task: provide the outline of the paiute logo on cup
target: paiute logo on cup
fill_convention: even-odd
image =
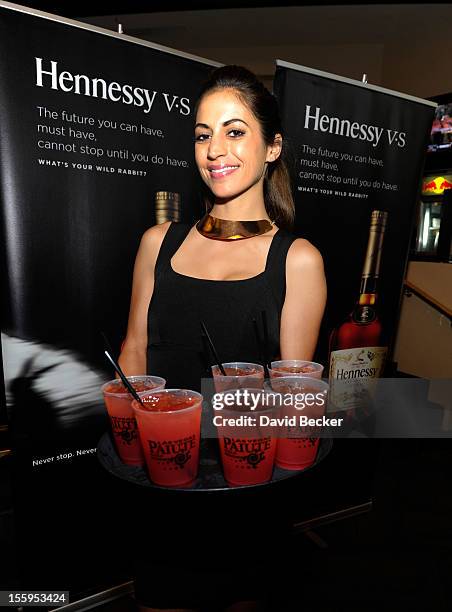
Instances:
[[[121,439],[121,441],[130,446],[138,437],[138,433],[136,419],[133,417],[122,417],[110,416],[113,434]]]
[[[194,435],[181,439],[160,441],[148,440],[151,457],[151,459],[158,461],[161,464],[165,464],[169,467],[173,465],[178,468],[182,469],[185,465],[192,457],[191,450],[196,447],[196,436]]]
[[[248,468],[252,468],[256,469],[259,464],[266,458],[266,452],[271,448],[271,438],[249,439],[240,439],[224,437],[224,451],[226,456],[239,463],[246,464]]]

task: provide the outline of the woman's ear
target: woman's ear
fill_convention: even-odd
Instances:
[[[267,153],[266,162],[273,162],[280,156],[282,149],[282,135],[279,133],[275,134],[273,143],[267,147]]]

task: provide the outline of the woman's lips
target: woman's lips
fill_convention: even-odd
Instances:
[[[215,180],[220,179],[231,174],[236,170],[238,169],[238,166],[223,166],[225,167],[220,167],[216,168],[214,167],[208,168],[209,173],[210,177],[214,179]]]

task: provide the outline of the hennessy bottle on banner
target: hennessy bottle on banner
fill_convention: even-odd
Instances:
[[[361,281],[360,293],[354,309],[344,322],[334,329],[330,338],[330,362],[329,373],[331,388],[331,398],[337,410],[346,410],[361,407],[370,396],[373,386],[372,380],[382,375],[387,349],[383,340],[383,328],[378,316],[377,303],[377,293],[383,242],[388,213],[383,211],[374,210],[371,215],[371,219],[368,244]]]
[[[161,224],[167,221],[173,221],[177,222],[181,220],[181,201],[180,194],[175,192],[159,191],[155,195],[155,206],[156,224]]]

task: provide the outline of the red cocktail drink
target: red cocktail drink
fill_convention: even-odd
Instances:
[[[268,387],[281,396],[281,416],[285,418],[285,422],[280,431],[275,461],[277,466],[289,470],[302,470],[313,464],[316,458],[319,444],[318,434],[322,428],[313,423],[312,419],[321,419],[325,413],[327,402],[328,384],[320,380],[306,376],[289,376],[272,378]]]
[[[202,395],[194,391],[179,389],[170,389],[146,393],[141,396],[144,407],[136,401],[132,403],[138,425],[138,429],[150,479],[156,484],[169,487],[189,484],[196,479],[198,470],[200,441],[200,433],[202,402]]]
[[[104,399],[109,416],[114,440],[117,451],[122,462],[128,465],[144,465],[144,457],[138,435],[137,425],[132,406],[133,398],[125,387],[119,378],[105,383],[102,387]],[[155,376],[132,376],[128,378],[139,396],[147,391],[163,389],[166,383],[165,379]]]
[[[324,368],[321,364],[314,362],[299,360],[282,360],[271,362],[269,370],[270,378],[289,376],[309,376],[313,378],[321,379]]]
[[[245,388],[262,388],[264,379],[264,369],[262,365],[253,363],[241,362],[231,362],[222,364],[227,376],[222,374],[220,369],[217,364],[211,367],[213,377],[216,391],[219,392],[229,389]]]
[[[239,388],[215,394],[217,402],[227,397],[231,398],[230,404],[238,394],[247,392],[257,399],[244,406],[244,401],[237,401],[232,405],[226,405],[226,399],[224,408],[215,413],[215,422],[217,429],[224,475],[225,479],[229,484],[239,486],[260,484],[270,480],[273,472],[277,439],[274,434],[276,427],[269,425],[269,420],[279,415],[279,409],[267,404],[268,392],[254,388],[248,389]],[[261,417],[265,417],[265,424],[261,425]]]

